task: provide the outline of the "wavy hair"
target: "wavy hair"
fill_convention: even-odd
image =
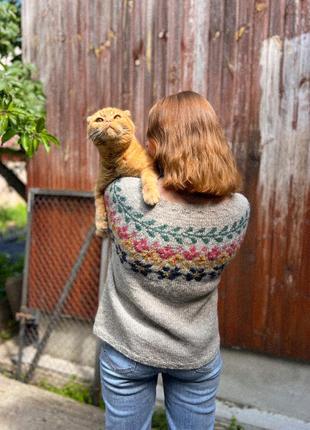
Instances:
[[[195,193],[205,193],[215,196],[225,196],[242,189],[242,179],[239,173],[231,150],[226,140],[218,119],[210,103],[203,97],[197,93],[190,91],[184,91],[160,99],[151,109],[149,113],[147,135],[148,141],[154,145],[154,160],[163,176],[163,187]]]

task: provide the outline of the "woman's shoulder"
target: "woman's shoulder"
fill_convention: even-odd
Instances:
[[[114,206],[117,208],[124,207],[124,209],[133,210],[143,212],[147,211],[150,207],[144,203],[142,193],[142,185],[140,177],[131,177],[128,176],[124,177],[120,177],[111,182],[107,187],[105,191],[105,198],[106,204]]]
[[[196,212],[201,214],[209,212],[215,214],[223,213],[229,216],[247,215],[248,216],[250,212],[250,205],[249,201],[245,195],[239,192],[235,192],[221,199],[211,199],[198,203],[192,203],[176,201],[171,201],[161,198],[158,207],[166,211],[194,214]],[[119,177],[109,184],[106,190],[106,195],[113,197],[114,202],[119,201],[126,202],[138,209],[145,211],[150,207],[143,202],[142,193],[142,185],[140,177],[127,177]]]
[[[124,177],[120,177],[111,182],[107,187],[104,194],[112,195],[116,193],[120,195],[124,195],[127,198],[135,198],[140,197],[141,193],[141,179],[140,177],[131,177],[128,176]]]
[[[238,209],[243,210],[250,211],[250,203],[246,196],[243,194],[238,192],[234,192],[236,193],[232,193],[229,197],[226,197],[227,201],[227,204],[229,204],[232,206],[236,207],[237,211]]]

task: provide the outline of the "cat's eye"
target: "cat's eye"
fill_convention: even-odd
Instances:
[[[120,118],[122,117],[118,114],[117,113],[114,117],[114,119]]]
[[[95,119],[95,122],[103,122],[104,121],[103,118],[99,117]]]

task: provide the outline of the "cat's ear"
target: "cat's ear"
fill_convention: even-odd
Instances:
[[[131,118],[131,112],[129,110],[125,110],[124,113]]]

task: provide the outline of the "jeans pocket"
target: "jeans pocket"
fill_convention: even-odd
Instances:
[[[216,355],[211,361],[204,365],[193,370],[197,373],[219,373],[222,369],[223,364],[221,354],[219,350]]]
[[[103,342],[101,349],[100,357],[100,361],[103,362],[115,371],[119,373],[123,373],[126,374],[131,372],[137,367],[137,362],[124,355],[118,351],[109,344],[105,342]]]

